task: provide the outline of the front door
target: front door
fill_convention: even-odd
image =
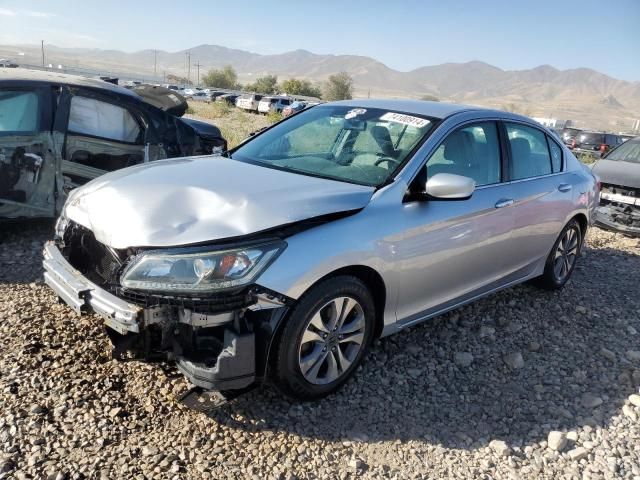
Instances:
[[[464,200],[446,200],[424,199],[405,202],[401,209],[406,225],[404,236],[396,245],[396,253],[402,267],[397,316],[401,324],[408,324],[504,284],[506,264],[505,255],[513,247],[511,233],[514,221],[511,208],[512,186],[503,181],[503,164],[497,124],[493,120],[465,125],[448,135],[426,163],[426,172],[422,172],[423,180],[439,173],[451,173],[474,178],[477,186],[471,198]]]
[[[55,183],[57,152],[52,131],[53,114],[52,107],[54,103],[51,98],[52,89],[43,87],[30,87],[3,85],[0,89],[0,218],[35,217],[52,217],[55,213]]]

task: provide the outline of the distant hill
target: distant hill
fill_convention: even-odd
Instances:
[[[546,64],[527,70],[509,71],[478,61],[421,67],[407,72],[397,71],[370,57],[350,55],[322,55],[303,50],[299,50],[273,55],[265,55],[214,45],[200,45],[188,50],[175,52],[157,51],[157,77],[167,74],[187,75],[187,51],[191,56],[191,63],[201,63],[200,73],[204,74],[209,69],[232,65],[238,73],[241,81],[248,82],[261,75],[274,74],[282,79],[292,77],[305,78],[315,82],[322,82],[330,75],[344,70],[353,76],[356,94],[360,96],[405,97],[419,98],[425,95],[432,95],[442,100],[476,104],[519,111],[528,115],[572,119],[587,126],[615,130],[627,130],[634,119],[640,118],[640,82],[621,81],[591,69],[584,68],[560,70]],[[68,67],[85,67],[118,74],[150,78],[154,69],[154,50],[146,50],[130,53],[120,51],[47,46],[46,51],[46,63]],[[39,46],[0,46],[0,57],[12,58],[20,63],[40,64],[41,59]],[[196,66],[191,66],[191,79],[196,77]]]

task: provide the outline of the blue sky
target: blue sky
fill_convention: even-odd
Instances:
[[[215,44],[267,54],[306,48],[314,53],[351,54],[371,56],[393,68],[404,71],[426,65],[481,60],[504,69],[525,69],[548,63],[560,69],[590,67],[624,80],[640,80],[640,0],[611,0],[606,2],[591,0],[526,0],[394,1],[364,0],[198,1],[157,0],[153,2],[133,1],[74,1],[0,0],[0,44],[37,43],[41,40],[60,46],[91,47],[129,51],[151,48],[176,51],[202,44]]]

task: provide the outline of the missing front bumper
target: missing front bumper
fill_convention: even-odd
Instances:
[[[103,318],[114,348],[114,358],[122,358],[125,351],[132,350],[147,359],[152,348],[166,359],[173,359],[180,370],[191,383],[206,390],[235,390],[247,388],[256,381],[256,370],[264,371],[264,359],[256,360],[256,350],[262,355],[268,348],[264,343],[269,341],[275,329],[259,327],[264,318],[271,318],[259,308],[278,307],[277,302],[266,306],[258,297],[252,308],[257,311],[248,313],[256,321],[249,321],[242,309],[220,314],[199,314],[184,308],[169,306],[145,308],[128,302],[106,291],[90,281],[67,261],[54,242],[47,242],[44,249],[45,282],[53,289],[60,299],[80,315],[93,312]],[[268,331],[257,338],[255,331]]]
[[[625,207],[610,205],[601,205],[596,209],[595,220],[595,224],[603,229],[619,232],[631,236],[640,236],[640,208],[631,206]]]

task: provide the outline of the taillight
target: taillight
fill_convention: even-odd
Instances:
[[[599,149],[601,154],[604,154],[606,152],[607,146],[606,144],[601,144]]]
[[[572,149],[575,148],[576,144],[576,140],[574,139],[572,139],[571,142],[571,147]]]

